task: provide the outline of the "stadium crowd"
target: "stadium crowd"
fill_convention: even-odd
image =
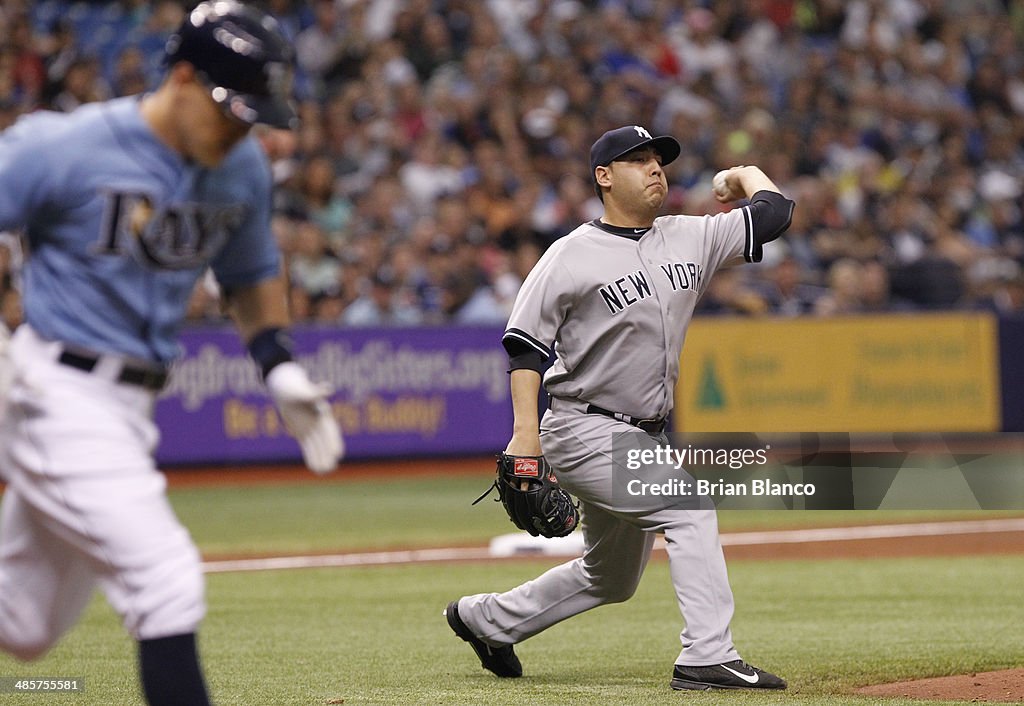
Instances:
[[[291,307],[298,320],[360,325],[503,324],[521,281],[548,244],[600,213],[586,159],[590,145],[605,129],[631,123],[678,137],[684,155],[669,167],[669,212],[717,212],[709,181],[716,170],[738,164],[759,164],[798,205],[788,237],[767,248],[764,263],[719,274],[697,310],[704,314],[832,316],[862,312],[986,308],[1005,313],[1024,311],[1024,5],[1017,0],[479,0],[271,0],[265,3],[293,39],[299,64],[294,83],[302,121],[297,131],[259,131],[276,179],[274,226],[291,280]],[[0,130],[25,112],[43,108],[68,111],[85,102],[146,91],[159,81],[162,43],[188,6],[175,0],[91,2],[5,0],[0,10]],[[18,323],[16,240],[0,235],[0,320]],[[215,284],[206,278],[194,293],[190,318],[218,319]]]

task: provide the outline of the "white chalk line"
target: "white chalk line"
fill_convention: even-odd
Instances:
[[[873,525],[848,527],[730,533],[726,533],[721,536],[723,546],[749,546],[756,545],[843,541],[873,539],[919,537],[1024,531],[1024,518],[1007,518],[1003,519],[948,522],[932,522],[905,524]]]
[[[845,527],[722,533],[721,538],[722,546],[750,546],[774,544],[789,544],[917,537],[930,537],[987,533],[1024,532],[1024,518],[1008,518],[1004,519],[856,526]],[[311,568],[363,567],[466,560],[496,559],[485,546],[466,548],[441,548],[262,558],[210,561],[203,562],[202,566],[205,573],[219,573]],[[655,544],[656,549],[665,547],[662,539]]]
[[[476,547],[474,548],[446,548],[322,555],[260,558],[203,562],[202,567],[205,573],[215,573],[288,569],[376,566],[425,562],[439,562],[461,560],[486,559],[491,558],[487,547]]]

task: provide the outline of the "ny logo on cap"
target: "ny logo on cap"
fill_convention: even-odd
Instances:
[[[647,130],[642,127],[634,125],[633,128],[638,134],[641,137],[647,139],[653,139],[651,135]]]

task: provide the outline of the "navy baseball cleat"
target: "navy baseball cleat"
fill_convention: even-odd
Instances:
[[[783,690],[787,687],[786,681],[777,676],[747,664],[740,659],[721,664],[708,666],[697,666],[675,665],[671,682],[671,687],[676,690],[746,689],[760,689]]]
[[[480,659],[482,666],[499,677],[508,678],[514,678],[522,676],[522,666],[511,645],[500,647],[492,647],[477,637],[461,619],[458,612],[458,600],[450,602],[444,612],[450,627],[458,637],[470,644]]]

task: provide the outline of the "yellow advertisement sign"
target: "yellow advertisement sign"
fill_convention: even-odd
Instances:
[[[682,356],[680,382],[676,390],[675,427],[680,431],[810,432],[815,431],[883,432],[954,431],[998,431],[999,423],[997,321],[986,314],[937,314],[908,317],[896,315],[794,320],[768,319],[695,319],[690,326]]]

